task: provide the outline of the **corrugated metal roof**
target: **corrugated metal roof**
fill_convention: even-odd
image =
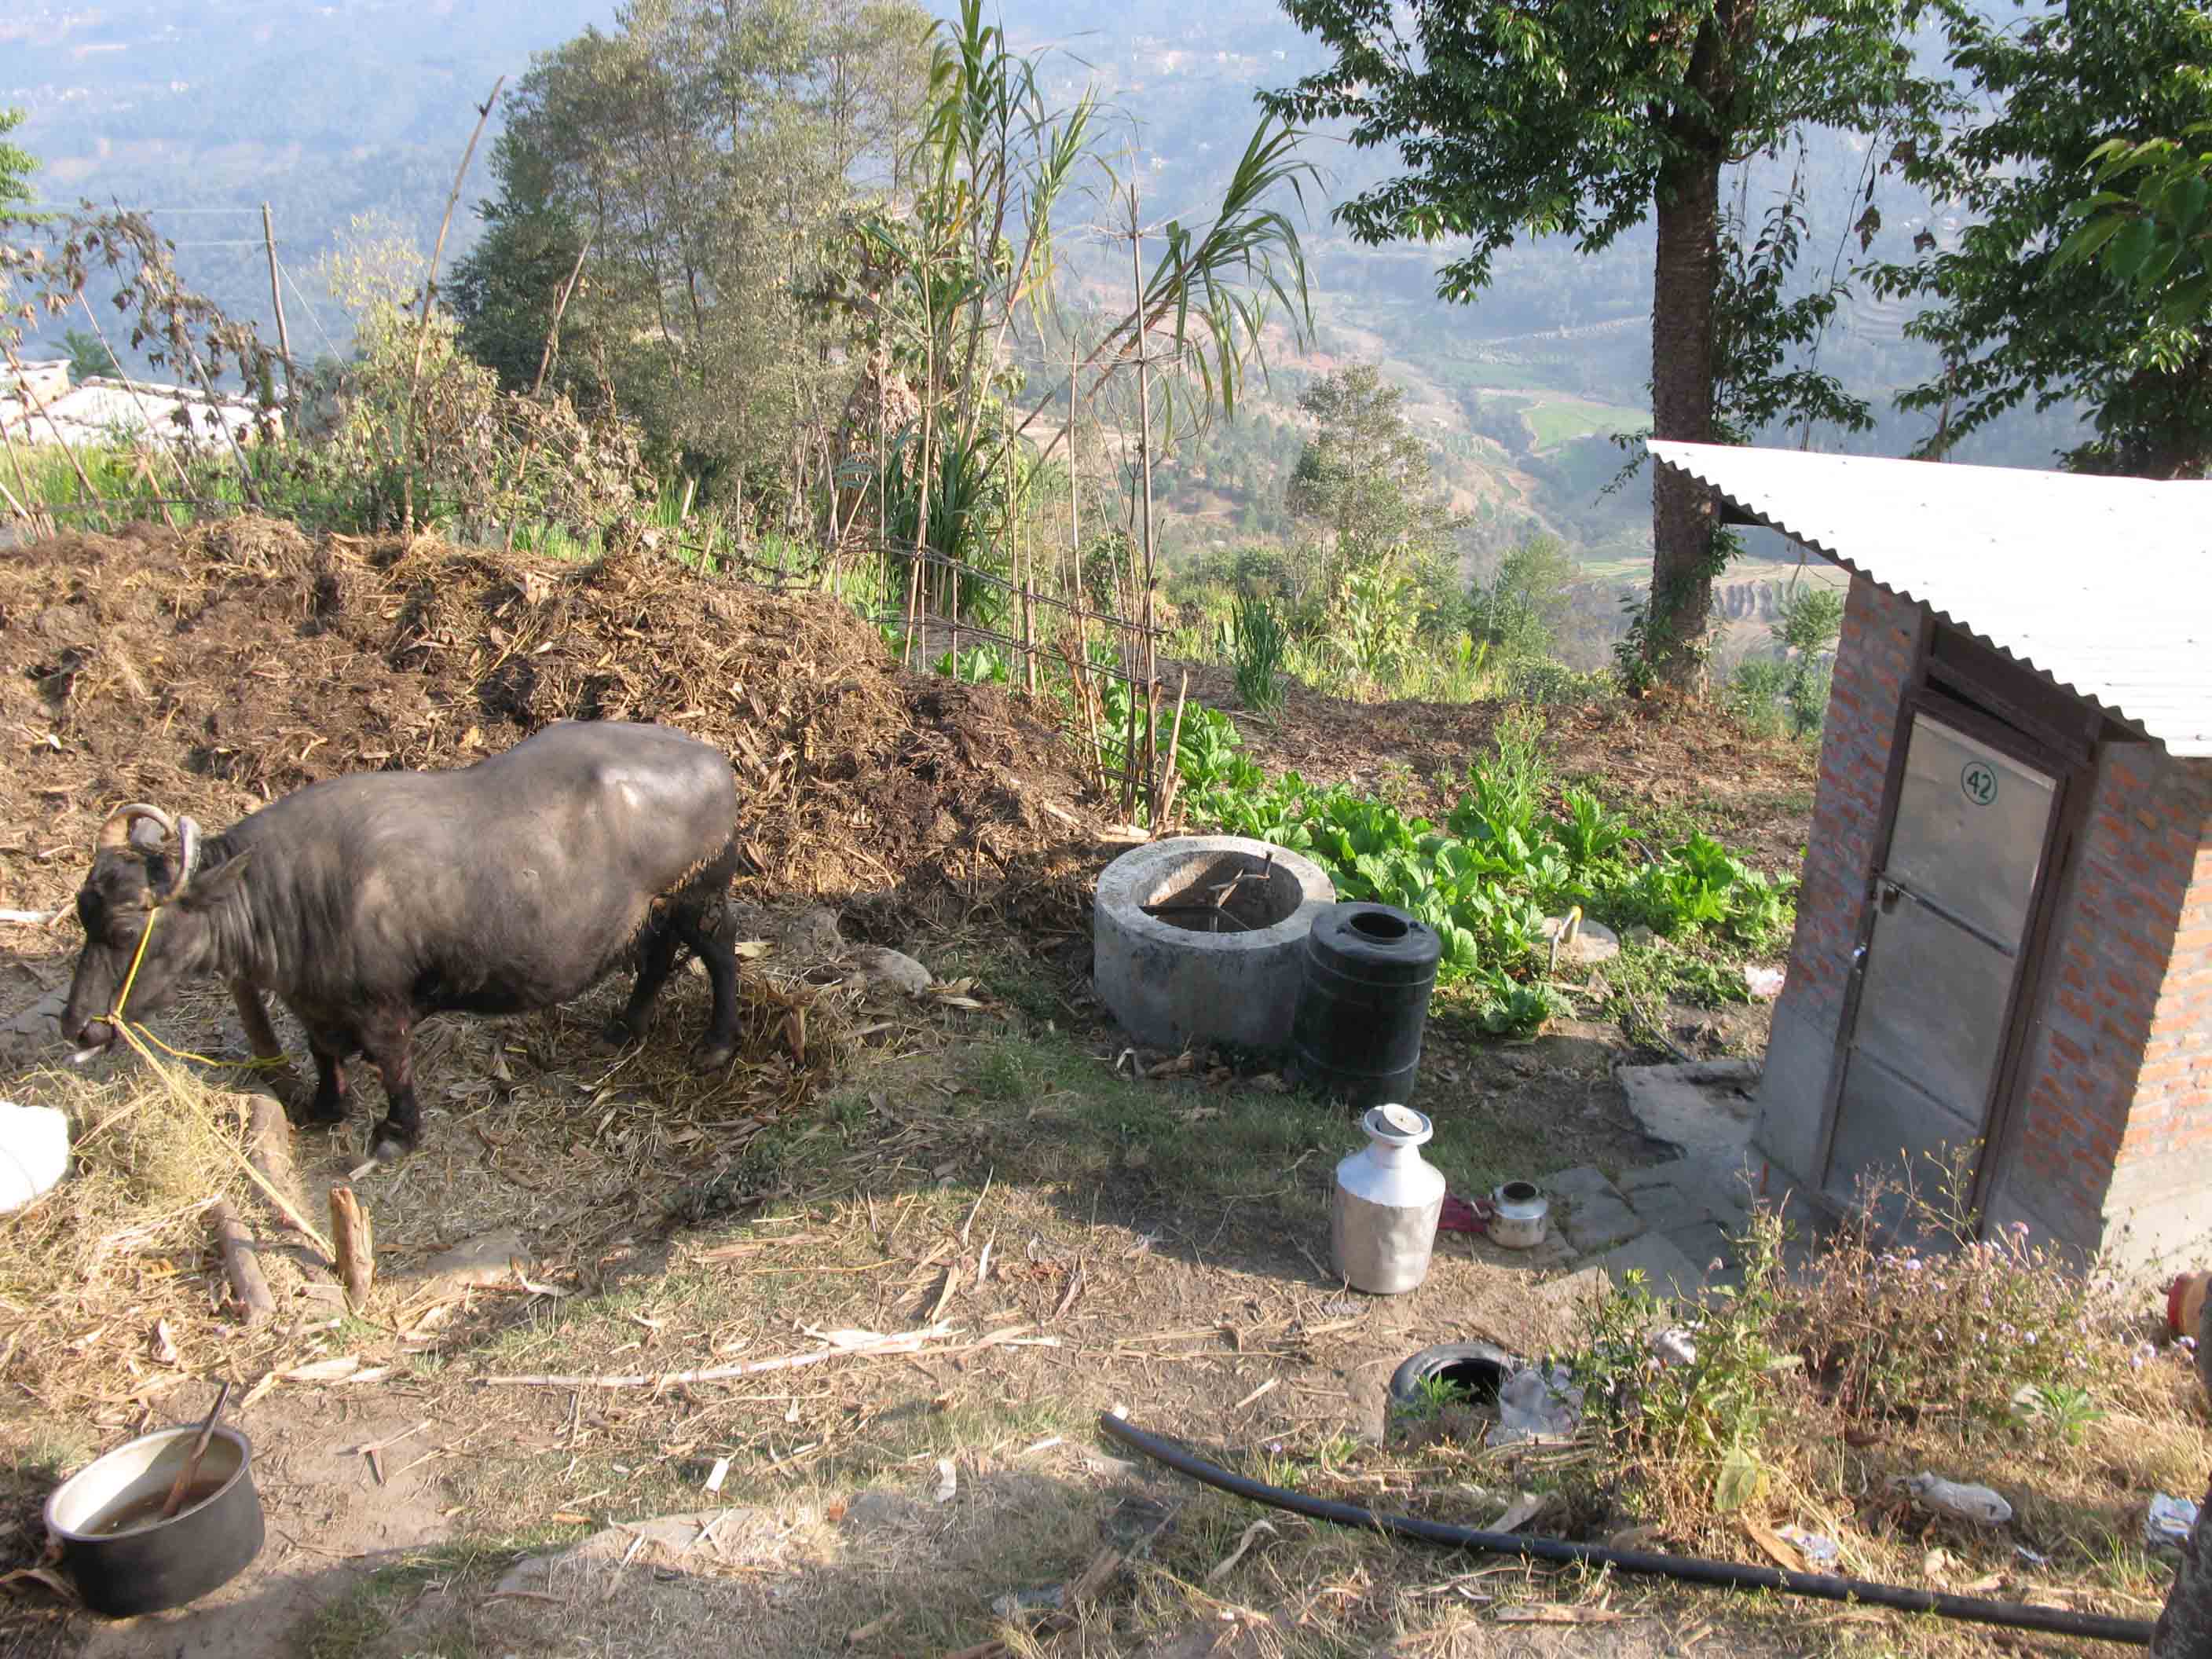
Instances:
[[[2140,726],[2178,757],[2212,757],[2212,483],[2146,481],[2015,469],[1655,441],[1649,447],[1658,459],[1709,484],[1736,506],[1885,589],[1918,603],[2063,688]]]

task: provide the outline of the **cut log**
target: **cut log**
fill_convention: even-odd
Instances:
[[[209,1209],[210,1224],[222,1257],[226,1277],[249,1325],[258,1324],[276,1314],[276,1304],[249,1233],[226,1201],[218,1201]]]
[[[336,1185],[330,1189],[329,1200],[337,1264],[349,1308],[358,1312],[368,1304],[374,1276],[373,1235],[369,1219],[349,1186]]]
[[[273,1097],[258,1094],[251,1097],[247,1141],[249,1164],[263,1176],[269,1188],[283,1196],[284,1203],[276,1206],[286,1225],[296,1232],[308,1231],[302,1225],[307,1207],[292,1151],[291,1127],[282,1104]]]

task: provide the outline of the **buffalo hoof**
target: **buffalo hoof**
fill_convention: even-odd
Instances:
[[[346,1115],[343,1103],[326,1106],[321,1103],[316,1091],[309,1087],[284,1101],[287,1117],[295,1126],[309,1128],[329,1128],[343,1123]]]
[[[609,1018],[603,1026],[599,1034],[601,1042],[617,1048],[628,1047],[640,1041],[642,1034],[635,1029],[623,1018],[617,1015]]]
[[[694,1051],[694,1062],[696,1069],[704,1072],[718,1071],[730,1064],[736,1055],[737,1047],[732,1039],[703,1039]]]
[[[398,1162],[415,1150],[416,1137],[401,1135],[387,1125],[380,1125],[373,1138],[369,1150],[371,1158],[379,1164],[390,1164]]]

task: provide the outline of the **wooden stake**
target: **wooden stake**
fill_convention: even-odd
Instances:
[[[286,375],[285,407],[288,437],[296,434],[296,372],[289,344],[287,321],[283,303],[273,234],[273,221],[270,204],[264,200],[261,208],[275,323]]]
[[[226,1201],[218,1200],[209,1209],[210,1222],[232,1291],[244,1310],[247,1325],[256,1325],[275,1315],[276,1305],[249,1234]]]
[[[1183,718],[1188,689],[1188,670],[1181,675],[1177,700],[1174,714],[1164,781],[1158,788],[1155,831],[1164,832],[1179,788],[1180,776],[1178,760],[1180,731]]]
[[[368,1218],[349,1186],[336,1185],[330,1189],[329,1200],[338,1269],[349,1308],[358,1312],[368,1304],[374,1273],[373,1232]]]
[[[283,1106],[271,1097],[258,1095],[253,1097],[249,1115],[247,1141],[249,1165],[261,1175],[270,1188],[284,1195],[290,1207],[277,1206],[287,1225],[297,1231],[306,1207],[291,1148],[291,1130]]]

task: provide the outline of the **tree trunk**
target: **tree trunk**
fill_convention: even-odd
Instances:
[[[2212,1487],[2209,1487],[2190,1538],[2181,1547],[2182,1559],[2166,1601],[2155,1625],[2149,1650],[2151,1659],[2197,1659],[2212,1650]],[[2209,1396],[2212,1396],[2212,1299],[2208,1301],[2200,1316],[2195,1358],[2197,1371]]]
[[[1669,163],[1660,173],[1656,191],[1652,381],[1655,437],[1704,443],[1713,436],[1715,290],[1718,277],[1720,154],[1717,149]],[[1714,557],[1715,502],[1711,489],[1671,468],[1654,467],[1653,499],[1654,563],[1645,627],[1644,659],[1662,680],[1681,688],[1690,684],[1699,666],[1696,647],[1708,623],[1717,562]]]

